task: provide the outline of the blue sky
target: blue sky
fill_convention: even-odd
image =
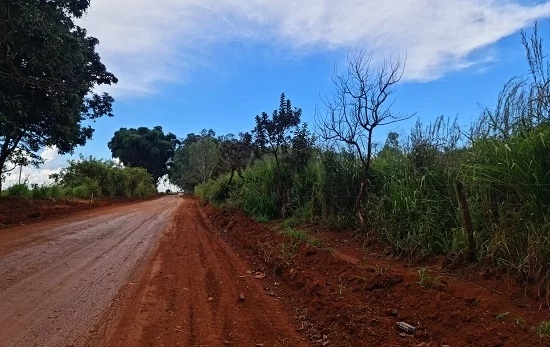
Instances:
[[[119,85],[104,89],[115,97],[114,117],[98,119],[94,137],[86,146],[77,148],[74,153],[110,159],[107,143],[119,127],[162,126],[165,131],[184,137],[189,133],[212,127],[219,135],[250,130],[254,125],[254,116],[264,111],[269,113],[277,107],[280,93],[285,92],[295,106],[303,109],[303,120],[313,127],[315,107],[323,111],[320,97],[333,91],[331,77],[335,66],[344,67],[347,51],[359,48],[373,53],[373,67],[389,55],[406,57],[404,76],[395,97],[394,112],[415,113],[426,123],[441,114],[458,118],[461,124],[468,124],[479,116],[481,105],[494,106],[499,89],[510,77],[528,73],[520,35],[521,28],[529,31],[538,19],[540,32],[548,41],[550,29],[550,1],[474,0],[341,0],[337,2],[325,0],[280,1],[270,0],[247,1],[227,0],[92,0],[90,11],[80,24],[100,40],[99,52],[105,64],[120,80]],[[60,169],[69,157],[59,157],[54,149],[46,149],[43,154],[46,164],[39,169],[25,168],[24,175],[32,182],[42,182],[47,175]],[[406,134],[416,119],[378,131],[377,140],[384,141],[387,131],[394,129]]]

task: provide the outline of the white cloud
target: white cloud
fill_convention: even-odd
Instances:
[[[62,167],[54,169],[50,169],[29,167],[23,167],[21,171],[21,178],[20,183],[35,184],[41,185],[44,184],[52,183],[48,176],[55,173],[59,173]],[[15,184],[19,183],[19,177],[20,169],[16,168],[7,175],[6,182],[1,186],[5,187],[9,187]]]
[[[396,54],[407,57],[405,80],[425,81],[439,78],[446,73],[474,65],[480,62],[470,55],[531,24],[534,20],[550,17],[550,2],[528,5],[524,1],[500,0],[406,0],[341,0],[337,2],[326,0],[279,1],[271,0],[246,1],[228,0],[93,0],[90,10],[82,25],[101,41],[99,50],[108,67],[120,78],[119,84],[111,91],[118,95],[147,94],[153,92],[156,83],[164,81],[180,81],[185,78],[185,72],[198,64],[208,64],[216,58],[207,53],[217,44],[236,39],[271,44],[273,48],[293,52],[305,52],[329,50],[346,50],[350,47],[357,47],[376,52],[377,56]]]
[[[44,162],[41,166],[42,169],[51,170],[58,170],[62,167],[66,165],[67,158],[60,155],[56,147],[46,147],[40,155]]]
[[[30,166],[20,168],[18,167],[11,171],[9,173],[6,177],[5,187],[9,187],[20,182],[22,183],[37,184],[42,185],[40,184],[50,183],[49,175],[60,172],[60,171],[66,164],[67,158],[60,155],[55,147],[46,147],[40,155],[44,162],[39,168],[37,168]],[[21,172],[21,178],[19,177]]]

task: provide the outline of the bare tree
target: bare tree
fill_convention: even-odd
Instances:
[[[390,109],[394,101],[392,97],[402,76],[404,67],[400,60],[393,58],[385,59],[379,67],[371,68],[372,53],[367,55],[362,49],[352,54],[348,53],[347,60],[348,64],[347,71],[340,73],[335,69],[332,79],[336,89],[330,96],[325,96],[322,100],[326,109],[326,114],[316,113],[316,121],[320,137],[326,141],[336,141],[354,149],[362,165],[362,173],[361,182],[355,203],[355,210],[361,224],[365,224],[361,212],[361,207],[367,197],[367,193],[373,147],[373,132],[377,127],[408,119],[414,115],[393,114]]]

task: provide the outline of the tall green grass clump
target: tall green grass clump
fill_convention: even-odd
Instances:
[[[480,139],[475,142],[464,164],[464,172],[470,183],[470,193],[473,197],[474,210],[479,211],[475,216],[475,224],[478,231],[483,254],[498,264],[517,269],[526,280],[546,278],[550,280],[550,155],[550,126],[545,123],[531,130],[520,132],[507,139],[491,138]]]
[[[2,196],[6,196],[15,197],[26,199],[32,199],[51,200],[62,199],[66,197],[71,194],[67,189],[62,186],[58,184],[42,184],[44,185],[33,184],[29,186],[26,182],[21,184],[16,184],[9,187],[2,192]]]
[[[357,225],[357,221],[354,214],[354,208],[355,198],[358,192],[361,179],[362,168],[354,153],[344,150],[337,152],[333,150],[325,150],[316,160],[318,175],[318,180],[315,191],[317,206],[316,204],[317,212],[320,217],[320,222],[331,229],[354,229]]]
[[[456,124],[441,117],[435,122],[425,127],[419,122],[403,146],[397,142],[397,134],[393,133],[393,141],[388,141],[373,161],[373,174],[372,185],[365,211],[369,223],[368,228],[388,244],[395,253],[415,257],[422,257],[438,254],[445,254],[460,248],[462,242],[457,237],[461,224],[458,212],[454,187],[457,177],[458,158],[461,152],[458,148],[458,128]]]
[[[67,196],[67,189],[66,189],[60,185],[56,184],[42,184],[44,185],[32,184],[32,199],[53,200],[62,199]]]
[[[235,187],[237,179],[233,178],[232,186],[229,183],[230,178],[230,174],[226,174],[221,176],[216,179],[211,179],[204,183],[196,186],[194,191],[196,195],[200,197],[204,200],[209,202],[216,206],[223,206],[227,204],[232,190],[231,187]]]
[[[265,157],[247,168],[243,173],[243,178],[237,178],[235,181],[236,187],[233,191],[230,198],[231,204],[242,209],[251,216],[262,221],[268,221],[278,216],[278,205],[279,203],[276,188],[276,167],[275,162],[272,158]]]
[[[243,170],[242,177],[237,176],[233,177],[231,185],[229,184],[230,174],[226,174],[222,175],[216,179],[211,179],[206,182],[195,187],[195,194],[207,201],[218,206],[228,206],[241,209],[254,218],[261,221],[268,221],[278,216],[278,198],[276,190],[276,168],[274,160],[268,157],[265,157]]]

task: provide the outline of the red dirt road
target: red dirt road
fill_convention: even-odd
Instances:
[[[196,199],[167,196],[155,200],[73,214],[65,219],[0,230],[0,347],[23,346],[265,346],[397,346],[426,347],[462,346],[485,347],[550,346],[550,337],[540,331],[540,325],[550,320],[550,307],[547,296],[538,297],[536,287],[525,287],[511,274],[476,265],[437,259],[421,264],[408,263],[390,257],[375,245],[364,248],[356,234],[320,232],[305,228],[298,237],[282,233],[279,223],[261,224],[239,212],[203,206]],[[402,321],[417,327],[415,334],[402,332],[396,324]],[[420,283],[420,268],[427,272],[426,285]]]
[[[175,221],[167,232],[137,294],[133,295],[122,318],[113,332],[106,334],[112,336],[107,346],[309,346],[304,337],[295,332],[295,322],[278,298],[267,295],[264,289],[265,279],[254,278],[254,274],[238,255],[213,231],[209,221],[194,199],[185,199]]]
[[[76,215],[66,219],[8,229],[0,230],[0,345],[5,347],[85,345],[87,339],[95,330],[106,310],[124,285],[133,280],[158,243],[163,230],[167,227],[182,201],[175,196],[161,199]]]
[[[246,264],[212,231],[196,200],[169,196],[161,199],[80,214],[62,220],[3,230],[0,234],[0,346],[218,346],[222,345],[309,346],[295,330],[295,322],[277,298],[266,295],[262,279],[255,279]]]

